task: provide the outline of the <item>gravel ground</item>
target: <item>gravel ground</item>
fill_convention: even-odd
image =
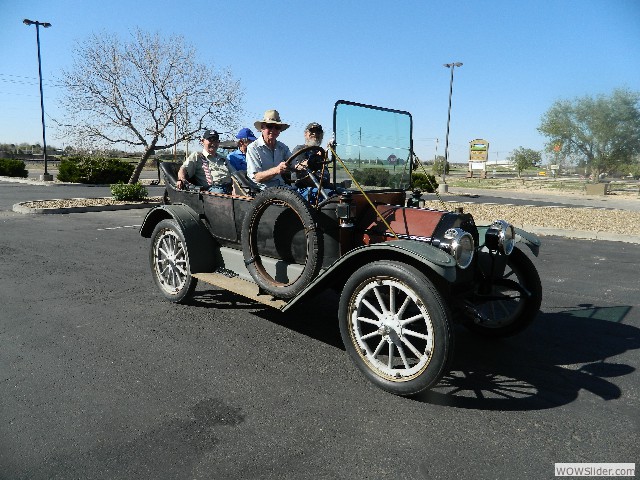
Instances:
[[[484,204],[475,204],[451,202],[445,202],[448,210],[453,210],[457,207],[463,207],[464,211],[472,214],[476,220],[491,221],[497,219],[503,219],[517,226],[532,226],[598,232],[613,232],[624,235],[640,235],[640,212],[623,210],[591,208],[543,207]],[[441,201],[428,201],[424,207],[444,210]]]
[[[79,207],[118,205],[141,204],[161,202],[163,197],[150,197],[143,201],[120,201],[110,197],[102,197],[100,198],[87,198],[67,199],[45,200],[26,202],[22,203],[21,205],[27,208],[35,208],[42,209],[49,208],[53,209]]]
[[[640,212],[623,210],[591,208],[543,207],[445,202],[446,208],[440,201],[427,201],[424,207],[442,210],[453,210],[457,207],[462,207],[464,211],[472,214],[477,221],[491,221],[495,219],[503,219],[517,226],[531,226],[597,232],[611,232],[626,235],[640,235]],[[151,197],[145,202],[124,202],[108,197],[100,198],[53,200],[26,202],[22,205],[29,208],[65,208],[85,206],[118,205],[136,203],[160,202],[162,197]]]

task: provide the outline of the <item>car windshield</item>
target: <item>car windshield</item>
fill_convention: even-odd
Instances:
[[[334,107],[334,131],[337,155],[345,163],[336,162],[336,183],[354,179],[363,187],[371,189],[387,188],[406,189],[410,188],[412,143],[412,120],[411,113],[343,101],[338,101]]]

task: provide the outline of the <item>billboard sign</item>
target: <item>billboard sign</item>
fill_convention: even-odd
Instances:
[[[489,142],[485,140],[481,139],[476,139],[469,142],[469,162],[485,162],[488,160],[489,146]]]

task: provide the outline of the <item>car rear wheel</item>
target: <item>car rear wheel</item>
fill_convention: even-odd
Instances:
[[[428,278],[416,269],[400,262],[383,261],[363,266],[354,273],[347,282],[340,299],[339,314],[340,330],[345,347],[354,362],[367,378],[382,389],[398,395],[412,395],[434,386],[445,372],[453,349],[453,334],[451,329],[450,314],[440,294]]]
[[[158,223],[153,232],[149,259],[152,273],[154,280],[164,297],[175,303],[180,303],[185,301],[191,296],[197,285],[197,279],[191,276],[189,257],[183,233],[175,221],[166,219]]]

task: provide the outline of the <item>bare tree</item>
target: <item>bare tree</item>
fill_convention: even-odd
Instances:
[[[164,39],[156,33],[152,34],[137,29],[126,43],[107,33],[95,34],[76,47],[72,69],[63,72],[64,95],[63,102],[67,115],[63,132],[80,144],[87,141],[94,145],[127,145],[144,151],[128,183],[136,183],[147,160],[155,151],[171,148],[182,142],[194,139],[205,128],[228,130],[236,125],[241,109],[242,91],[239,83],[228,70],[218,71],[211,65],[195,63],[195,51],[180,35]]]

